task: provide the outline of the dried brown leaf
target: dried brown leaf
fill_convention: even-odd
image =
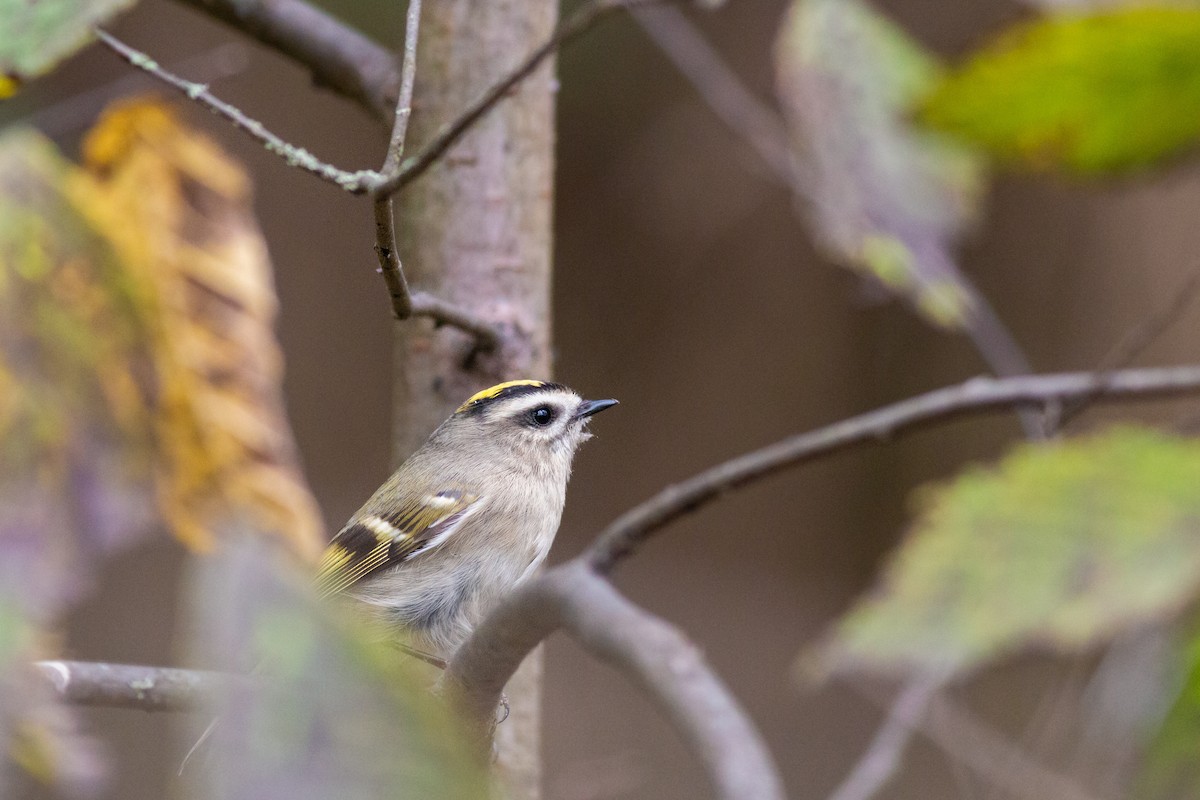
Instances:
[[[149,101],[131,101],[110,109],[84,144],[86,174],[76,179],[72,192],[96,228],[106,233],[147,298],[157,380],[156,427],[163,464],[158,487],[162,510],[181,540],[195,551],[212,549],[216,518],[246,515],[256,528],[272,532],[307,558],[318,554],[324,538],[316,505],[305,483],[285,414],[281,393],[282,357],[273,333],[277,304],[266,246],[253,216],[250,179],[215,144],[183,126],[166,107]]]

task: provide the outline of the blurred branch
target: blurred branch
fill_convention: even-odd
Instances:
[[[640,9],[633,15],[649,37],[692,85],[696,92],[728,129],[748,143],[766,165],[773,180],[789,189],[798,201],[808,205],[811,195],[806,186],[812,182],[803,163],[793,157],[793,148],[787,127],[777,111],[754,96],[690,20],[676,8]],[[1014,337],[984,297],[965,275],[956,275],[960,287],[969,297],[973,311],[967,323],[966,332],[985,363],[999,377],[1031,373],[1031,367]],[[1029,438],[1043,438],[1041,419],[1025,410],[1017,409],[1023,426]]]
[[[1123,402],[1200,392],[1200,365],[1166,368],[1127,369],[1100,375],[1093,373],[1070,373],[997,378],[979,377],[954,386],[925,393],[807,433],[796,435],[713,467],[678,484],[669,486],[647,501],[623,514],[599,536],[584,555],[593,568],[602,573],[609,572],[644,540],[674,520],[735,489],[779,471],[862,444],[886,442],[912,430],[967,414],[1019,407],[1038,407],[1091,395],[1096,402]]]
[[[915,680],[907,684],[892,703],[883,722],[877,730],[871,744],[833,793],[829,796],[829,800],[868,800],[882,788],[897,770],[906,747],[942,682],[941,676]]]
[[[638,9],[633,12],[634,19],[683,76],[690,82],[697,93],[724,124],[752,147],[769,169],[768,175],[787,187],[793,186],[793,171],[797,166],[793,158],[785,125],[777,112],[754,96],[679,9],[672,7]]]
[[[445,125],[417,154],[403,162],[394,174],[386,175],[370,189],[376,198],[391,196],[418,178],[435,163],[481,118],[542,64],[544,60],[565,45],[583,34],[613,12],[669,0],[592,0],[556,27],[546,41],[527,55],[519,65],[485,91],[455,119]]]
[[[386,119],[394,108],[400,80],[393,55],[386,49],[359,32],[301,0],[178,0],[231,26],[299,63],[311,71],[315,84],[332,90],[354,101],[381,119]]]
[[[935,695],[928,701],[928,713],[919,713],[912,719],[912,728],[921,732],[945,753],[1008,795],[1039,800],[1052,797],[1058,800],[1096,800],[1096,798],[1075,782],[1040,763],[1001,732],[993,728],[966,708],[943,695]],[[877,703],[880,699],[860,685],[854,685],[855,690]]]
[[[73,661],[52,660],[36,662],[35,667],[46,679],[63,702],[76,705],[134,709],[145,711],[184,711],[195,710],[229,684],[233,676],[201,671],[170,668]]]
[[[479,627],[452,660],[443,679],[446,690],[478,730],[490,731],[502,688],[525,657],[554,630],[562,629],[592,655],[608,664],[636,685],[662,711],[703,767],[719,798],[730,800],[781,800],[785,796],[780,778],[759,733],[725,687],[706,664],[700,651],[677,628],[641,609],[619,594],[608,582],[591,571],[578,559],[550,570],[521,587]]]
[[[348,172],[321,161],[305,149],[289,143],[237,108],[213,96],[206,85],[189,81],[166,70],[146,54],[124,43],[103,30],[96,28],[93,32],[101,42],[130,64],[165,83],[228,121],[288,164],[356,194],[364,193],[375,173],[363,170]]]

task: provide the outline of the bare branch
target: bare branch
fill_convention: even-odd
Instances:
[[[1129,369],[1102,375],[1091,373],[1071,373],[994,378],[981,377],[921,395],[804,434],[800,434],[723,463],[659,492],[656,496],[623,514],[602,533],[585,554],[589,563],[602,574],[612,570],[617,562],[631,554],[639,543],[674,520],[729,491],[779,471],[861,444],[881,443],[918,428],[969,413],[979,413],[1024,406],[1033,407],[1094,395],[1097,401],[1114,402],[1151,399],[1198,392],[1200,388],[1200,365],[1168,368]]]
[[[361,194],[378,177],[370,170],[348,172],[321,161],[306,150],[287,142],[235,107],[213,96],[206,85],[189,81],[167,71],[147,55],[122,42],[103,30],[95,28],[94,33],[100,41],[133,66],[146,72],[222,117],[265,147],[269,151],[281,157],[289,165],[314,175],[352,193]]]
[[[237,108],[213,96],[204,84],[194,83],[163,69],[153,59],[102,30],[94,29],[98,39],[129,63],[171,86],[230,122],[291,165],[332,183],[354,194],[362,194],[379,179],[378,173],[367,170],[348,172],[323,162],[304,149],[288,143]],[[376,251],[397,319],[407,319],[414,315],[430,317],[440,324],[446,324],[461,328],[475,338],[477,350],[485,352],[495,349],[500,337],[491,325],[468,312],[443,301],[423,295],[419,306],[415,303],[403,274],[395,246],[394,218],[390,198],[375,202]],[[410,76],[396,111],[396,124],[391,140],[387,164],[399,159],[411,106],[412,80]],[[421,0],[415,0],[410,6],[409,28],[413,31]],[[410,55],[406,44],[405,68],[415,70],[415,41]]]
[[[381,270],[390,295],[395,316],[399,320],[409,319],[413,311],[411,295],[399,256],[396,238],[393,202],[391,196],[377,195],[374,200],[374,213],[376,237],[375,249]],[[412,100],[416,69],[416,59],[421,7],[421,0],[409,0],[400,87],[388,149],[381,172],[382,176],[390,176],[397,171],[403,153],[408,124],[412,111]]]
[[[913,680],[905,686],[892,703],[885,719],[876,732],[871,744],[833,793],[829,796],[829,800],[868,800],[880,790],[898,769],[904,751],[911,737],[942,682],[941,677]]]
[[[372,189],[376,197],[391,196],[412,182],[426,171],[482,117],[512,90],[539,67],[545,59],[556,52],[563,46],[586,32],[612,12],[667,0],[593,0],[560,24],[546,41],[532,52],[514,69],[494,84],[455,119],[442,128],[424,148],[414,156],[405,160],[395,174],[385,176]]]
[[[35,666],[64,702],[77,705],[135,709],[145,711],[188,711],[200,708],[233,680],[234,676],[182,669],[72,661],[53,660],[37,662]]]
[[[561,628],[591,654],[618,670],[658,706],[702,765],[719,798],[731,800],[783,800],[783,785],[758,732],[691,642],[673,626],[634,605],[578,560],[547,571],[516,591],[499,610],[491,614],[453,658],[444,677],[446,691],[480,728],[489,729],[503,686],[526,655],[554,630]]]
[[[336,92],[354,101],[384,121],[393,112],[400,80],[392,53],[359,32],[301,0],[178,0],[226,23],[308,68],[316,84]]]

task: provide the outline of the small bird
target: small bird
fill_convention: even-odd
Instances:
[[[585,400],[564,385],[534,380],[515,380],[484,389],[466,401],[410,456],[333,538],[322,559],[316,581],[322,595],[345,594],[363,603],[389,628],[397,629],[410,651],[439,660],[448,659],[483,617],[512,589],[531,576],[546,557],[559,526],[574,453],[591,435],[586,429],[592,416],[618,403],[615,399]]]

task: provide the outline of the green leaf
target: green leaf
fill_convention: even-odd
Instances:
[[[923,102],[919,118],[932,127],[980,146],[1001,162],[1041,169],[1053,168],[1084,175],[1120,173],[1156,166],[1194,146],[1200,134],[1200,118],[1193,111],[1200,103],[1200,8],[1151,6],[1125,8],[1094,13],[1049,16],[1015,26],[976,52],[963,66],[945,77]]]
[[[322,605],[314,599],[309,569],[291,570],[260,535],[227,547],[221,555],[197,564],[199,572],[190,592],[191,650],[207,666],[229,671],[244,671],[259,664],[254,682],[239,687],[217,704],[215,726],[198,759],[185,770],[190,795],[204,800],[241,798],[305,800],[397,798],[483,800],[487,795],[482,772],[464,748],[466,740],[440,700],[433,695],[414,658],[381,644],[380,632],[365,629],[353,615],[334,613],[359,610]]]
[[[837,260],[875,279],[890,291],[908,299],[928,320],[950,329],[965,324],[972,310],[971,294],[963,285],[949,249],[974,214],[982,184],[978,158],[941,135],[914,128],[906,117],[911,104],[931,88],[942,67],[915,42],[861,0],[793,0],[776,44],[777,84],[802,176],[797,187],[807,195],[809,215],[819,243]]]
[[[44,73],[88,43],[91,38],[91,28],[106,21],[133,4],[134,0],[0,0],[0,79],[0,99],[15,91],[20,80]]]
[[[1073,653],[1096,645],[1138,623],[1169,618],[1198,596],[1200,575],[1200,444],[1146,430],[1123,428],[1082,440],[1019,447],[993,469],[971,468],[946,485],[921,492],[916,524],[887,566],[881,586],[846,614],[815,655],[821,670],[861,668],[892,673],[912,671],[963,671],[1002,654],[1035,644]]]

